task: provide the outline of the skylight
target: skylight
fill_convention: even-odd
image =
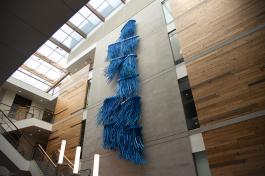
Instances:
[[[59,82],[63,80],[69,73],[65,70],[67,65],[67,59],[69,54],[72,49],[85,39],[87,35],[91,32],[98,26],[104,22],[106,17],[107,17],[122,4],[123,0],[90,0],[87,4],[80,9],[75,15],[71,17],[67,23],[66,23],[52,35],[52,37],[47,41],[25,62],[12,76],[43,91],[53,94],[58,92],[58,88]]]

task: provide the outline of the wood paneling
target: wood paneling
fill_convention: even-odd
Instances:
[[[67,141],[65,154],[69,159],[73,161],[75,153],[76,146],[78,146],[80,142],[81,129],[81,125],[83,114],[83,110],[85,106],[88,84],[88,80],[89,66],[86,67],[74,74],[64,82],[62,84],[60,87],[60,92],[57,101],[55,109],[54,123],[53,127],[52,132],[49,137],[48,145],[46,150],[48,154],[51,154],[58,149],[60,149],[61,141],[66,140]]]
[[[200,124],[203,126],[220,122],[263,109],[265,109],[265,0],[169,0],[172,10],[176,27],[176,33],[181,45],[181,51],[185,61]],[[234,125],[224,127],[214,130],[207,131],[203,135],[210,166],[213,176],[258,176],[265,175],[265,148],[264,144],[265,140],[264,134],[265,130],[265,116],[247,121],[244,121]]]
[[[175,23],[178,37],[180,41],[183,54],[185,60],[189,60],[190,58],[227,39],[236,36],[257,26],[265,23],[265,0],[218,0],[169,0],[172,8],[172,12],[175,19]]]
[[[265,29],[239,40],[223,47],[223,48],[209,54],[187,65],[188,73],[196,106],[198,117],[201,124],[204,125],[210,123],[217,122],[236,117],[237,116],[257,111],[265,108],[265,71],[263,68],[265,65]]]
[[[182,54],[187,63],[187,70],[193,95],[195,102],[199,120],[201,125],[218,122],[265,108],[265,30],[260,26],[265,25],[265,1],[259,0],[236,0],[232,1],[228,0],[196,0],[192,1],[180,0],[169,0],[175,20],[177,35],[180,41]]]
[[[265,116],[246,121],[233,125],[224,127],[204,133],[203,136],[210,165],[211,171],[214,176],[265,176],[265,144],[264,146],[265,138]]]

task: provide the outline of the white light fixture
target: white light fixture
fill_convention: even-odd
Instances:
[[[80,161],[81,148],[79,145],[76,149],[75,159],[74,163],[73,174],[78,174]]]
[[[93,172],[93,176],[98,176],[99,174],[99,161],[100,155],[99,154],[95,154],[94,157]]]
[[[62,140],[60,152],[59,157],[58,164],[63,164],[64,152],[65,152],[66,140]]]

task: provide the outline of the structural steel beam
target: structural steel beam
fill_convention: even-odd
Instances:
[[[66,69],[65,69],[57,63],[45,56],[38,52],[35,52],[34,55],[44,61],[48,63],[58,69],[66,73],[67,72]]]
[[[71,49],[66,46],[54,38],[52,36],[49,40],[64,50],[68,53],[72,52],[71,51]]]
[[[47,93],[48,93],[54,88],[65,78],[71,73],[69,72],[68,72],[64,75],[53,84],[46,92]]]
[[[72,23],[71,23],[69,20],[66,24],[76,32],[84,38],[88,37],[87,36],[85,33]]]
[[[88,3],[87,2],[86,7],[93,13],[103,22],[105,21],[105,17],[100,14],[95,8]]]
[[[55,81],[49,78],[45,75],[41,73],[40,73],[33,69],[25,65],[22,65],[21,68],[35,75],[48,82],[52,84],[56,83],[55,82]]]

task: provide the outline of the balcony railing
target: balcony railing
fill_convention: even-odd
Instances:
[[[10,118],[18,121],[21,120],[29,118],[34,118],[45,121],[51,123],[52,123],[53,119],[53,116],[54,112],[46,109],[35,106],[24,106],[12,105],[12,106],[2,103],[0,103],[0,108],[4,113],[6,115]]]

